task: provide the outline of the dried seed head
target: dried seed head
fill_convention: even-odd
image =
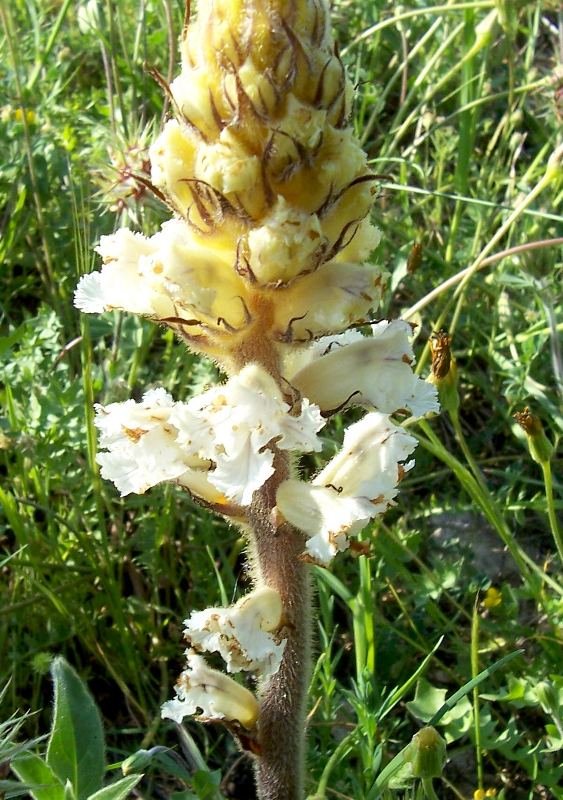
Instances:
[[[540,465],[549,463],[553,455],[554,449],[553,445],[546,436],[541,420],[526,407],[520,412],[516,412],[513,416],[521,428],[525,431],[530,454],[533,460]]]

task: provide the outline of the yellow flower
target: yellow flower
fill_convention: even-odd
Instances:
[[[23,122],[25,113],[25,119],[28,124],[35,124],[36,120],[36,116],[35,112],[31,109],[24,109],[19,107],[14,110],[13,114],[15,121],[19,122]]]
[[[483,789],[476,789],[473,794],[473,800],[485,800],[486,796],[485,790]]]
[[[500,590],[494,587],[489,587],[486,592],[485,597],[482,601],[483,608],[490,609],[496,607],[502,603],[502,594]]]

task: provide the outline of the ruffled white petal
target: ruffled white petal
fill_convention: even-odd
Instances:
[[[404,462],[414,450],[418,441],[403,429],[394,424],[387,415],[372,411],[346,430],[341,450],[314,479],[314,485],[332,485],[345,495],[375,499],[382,495],[391,499],[396,495],[398,481],[402,474],[413,466],[414,462]]]
[[[306,543],[306,551],[315,562],[327,565],[337,553],[346,550],[349,546],[349,537],[360,531],[371,518],[388,507],[388,502],[374,503],[367,498],[345,496],[332,487],[316,486],[292,479],[282,483],[277,494],[277,505],[287,520],[293,525],[304,531],[309,537]]]
[[[316,433],[325,423],[317,407],[305,401],[298,416],[290,416],[290,406],[281,399],[276,382],[258,365],[249,365],[222,386],[213,388],[183,405],[178,403],[169,421],[179,430],[178,442],[193,449],[200,457],[212,460],[216,466],[209,476],[209,481],[230,499],[244,506],[250,503],[254,492],[273,474],[273,453],[267,446],[274,441],[280,449],[308,451],[320,450],[322,445]]]
[[[416,439],[394,424],[387,415],[372,412],[347,429],[341,450],[316,477],[311,484],[292,479],[283,482],[277,491],[277,507],[283,517],[307,535],[306,551],[314,561],[327,565],[335,554],[349,547],[349,537],[359,532],[370,519],[383,512],[392,504],[398,490],[398,484],[404,472],[411,468],[414,462],[406,460],[416,446]]]
[[[104,283],[100,272],[94,272],[81,277],[74,293],[74,303],[75,307],[85,313],[101,313],[106,310],[107,304],[104,289]]]
[[[177,431],[168,421],[174,403],[171,396],[163,389],[155,389],[146,393],[140,403],[131,400],[106,406],[96,405],[95,425],[100,432],[99,445],[109,452],[98,452],[97,461],[101,467],[101,475],[115,484],[122,496],[132,493],[142,494],[150,488],[164,481],[176,481],[189,486],[189,475],[197,469],[207,471],[210,465],[176,442]]]
[[[211,608],[193,613],[185,622],[185,636],[197,651],[219,652],[226,663],[228,672],[238,672],[242,670],[259,672],[263,679],[269,677],[278,670],[287,640],[277,641],[273,633],[281,624],[282,607],[279,595],[276,591],[268,587],[263,587],[242,598],[236,605],[226,608]]]
[[[96,249],[103,259],[102,270],[81,278],[75,293],[75,305],[83,311],[90,313],[116,309],[147,316],[155,320],[176,317],[191,321],[202,320],[216,324],[217,317],[222,316],[235,326],[243,324],[245,288],[244,283],[234,270],[236,251],[228,243],[215,240],[213,250],[204,236],[191,228],[181,219],[172,219],[163,224],[160,231],[149,238],[124,228],[108,236],[102,236]]]
[[[289,405],[283,401],[275,381],[259,366],[249,365],[223,385],[211,389],[185,403],[176,403],[162,388],[148,392],[139,404],[132,400],[97,407],[96,425],[100,432],[100,446],[109,451],[98,455],[103,477],[113,481],[123,495],[133,492],[141,493],[163,481],[176,481],[210,502],[222,504],[229,500],[243,506],[250,505],[254,492],[262,486],[273,473],[273,444],[282,449],[309,451],[322,448],[316,432],[325,424],[318,408],[303,400],[299,415],[291,416]]]

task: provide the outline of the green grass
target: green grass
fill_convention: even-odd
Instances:
[[[553,506],[549,515],[544,478],[511,414],[529,404],[555,444],[563,431],[562,280],[563,180],[550,158],[560,142],[563,15],[555,2],[406,2],[399,6],[387,0],[337,0],[333,14],[342,52],[357,87],[353,121],[381,181],[375,216],[384,236],[376,257],[392,274],[381,315],[416,321],[418,369],[428,375],[430,334],[442,326],[452,334],[459,379],[460,410],[411,427],[420,440],[416,467],[403,482],[398,506],[362,535],[370,556],[341,556],[330,571],[315,570],[318,588],[317,661],[311,687],[308,792],[316,797],[376,800],[382,770],[442,704],[483,670],[492,670],[435,725],[448,742],[448,763],[433,787],[440,798],[471,798],[475,789],[491,787],[508,799],[563,797],[558,771],[563,743],[561,648],[563,609],[561,569],[552,533],[562,506],[560,462],[552,461]],[[127,179],[126,166],[141,169],[146,126],[158,131],[164,112],[162,95],[146,65],[174,74],[183,3],[97,1],[90,25],[76,19],[80,2],[17,0],[0,8],[0,146],[1,425],[0,432],[0,687],[12,679],[2,698],[1,719],[32,710],[18,725],[19,741],[44,734],[48,725],[51,691],[47,674],[50,658],[62,653],[88,683],[103,713],[112,760],[118,762],[141,748],[170,745],[192,764],[196,745],[208,768],[221,770],[225,797],[251,798],[247,764],[222,732],[190,723],[188,741],[159,718],[159,704],[170,696],[182,659],[181,622],[189,610],[229,601],[244,589],[243,544],[234,532],[170,486],[123,499],[96,474],[92,404],[138,397],[147,386],[163,385],[184,399],[214,377],[214,369],[186,352],[170,333],[126,316],[82,317],[70,305],[77,277],[98,262],[92,249],[99,236],[123,224],[154,232],[164,215],[142,186]],[[143,798],[163,798],[186,789],[184,783],[156,764],[135,791]],[[424,789],[384,787],[382,797],[415,797]],[[484,607],[489,587],[500,590],[501,604]],[[407,269],[414,244],[422,246],[419,265]],[[327,448],[335,448],[341,428],[335,423]],[[519,649],[521,653],[492,672],[499,659]]]

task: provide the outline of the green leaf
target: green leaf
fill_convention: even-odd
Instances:
[[[169,748],[162,746],[156,746],[148,750],[144,749],[140,749],[124,760],[121,764],[121,769],[124,775],[126,775],[141,770],[145,771],[149,766],[157,766],[163,769],[167,773],[187,782],[191,780],[192,774],[186,767],[179,755]]]
[[[414,700],[407,702],[406,705],[409,711],[418,719],[424,722],[428,722],[437,711],[442,707],[447,693],[445,689],[439,689],[433,686],[422,677],[417,684]]]
[[[142,774],[132,774],[121,779],[89,796],[88,800],[124,800],[135,786],[137,785],[143,776]]]
[[[192,777],[192,786],[196,793],[197,798],[201,800],[212,800],[217,796],[217,792],[221,782],[221,770],[212,771],[202,770],[197,770]]]
[[[379,713],[378,719],[379,723],[394,707],[398,703],[424,671],[443,641],[443,635],[438,641],[413,674],[398,688],[394,689],[386,699]]]
[[[471,704],[465,696],[459,700],[457,704],[442,717],[440,724],[443,728],[443,733],[448,744],[469,732],[473,725],[473,710]]]
[[[76,796],[71,782],[67,779],[64,789],[64,800],[76,800]]]
[[[88,689],[76,673],[63,658],[59,657],[52,662],[51,673],[54,683],[54,718],[47,753],[47,763],[62,783],[70,780],[77,800],[84,800],[101,788],[105,766],[103,730],[100,714]]]
[[[29,793],[34,800],[65,800],[65,793],[63,785],[46,762],[39,756],[32,753],[23,753],[11,761],[11,768],[20,781],[28,787]]]

